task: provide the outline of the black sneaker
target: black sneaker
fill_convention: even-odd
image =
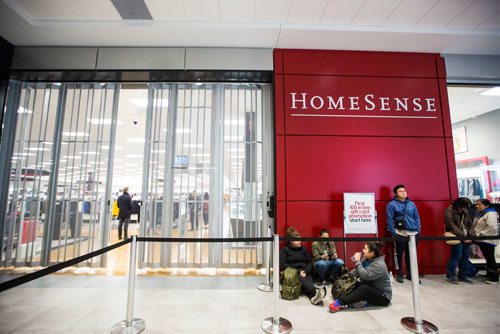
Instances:
[[[405,278],[410,281],[411,281],[411,275],[407,275]],[[421,284],[421,280],[419,278],[419,284]]]
[[[459,277],[459,280],[463,282],[470,283],[468,284],[473,284],[473,282],[470,278],[466,277]]]
[[[444,278],[447,279],[445,280],[452,284],[456,284],[457,286],[458,282],[458,281],[456,277],[448,277]]]
[[[396,281],[399,283],[404,283],[404,281],[403,276],[399,275],[396,276]]]

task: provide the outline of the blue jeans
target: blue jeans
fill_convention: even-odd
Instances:
[[[446,276],[449,278],[453,278],[456,276],[455,272],[458,264],[459,271],[457,275],[461,278],[467,277],[466,272],[467,274],[467,267],[469,258],[470,250],[470,243],[465,243],[461,242],[460,244],[456,245],[450,245],[450,257],[448,261]]]
[[[344,264],[343,260],[336,258],[338,259],[332,260],[319,260],[315,262],[315,269],[319,279],[321,280],[325,280],[327,278],[336,278],[339,272],[340,267]]]

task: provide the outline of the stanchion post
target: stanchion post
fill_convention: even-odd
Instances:
[[[409,237],[409,241],[410,263],[411,273],[412,291],[413,299],[414,317],[405,317],[401,319],[401,323],[406,329],[416,333],[439,333],[438,328],[434,324],[422,319],[421,315],[419,282],[418,262],[416,248],[416,232],[405,231]]]
[[[279,304],[280,300],[279,281],[279,235],[274,233],[273,242],[273,308],[273,317],[270,317],[263,320],[261,327],[265,333],[290,333],[292,329],[292,324],[287,319],[279,317]]]
[[[126,320],[120,321],[114,325],[111,331],[112,334],[119,334],[123,333],[130,334],[141,333],[145,328],[145,320],[137,318],[133,318],[134,299],[135,289],[136,267],[137,263],[136,259],[137,255],[137,236],[133,234],[132,239],[130,246],[130,256],[129,271],[128,284],[127,307]]]
[[[270,267],[270,253],[271,255],[269,244],[270,243],[266,242],[264,244],[264,257],[266,272],[266,281],[265,283],[261,283],[258,287],[259,290],[265,292],[272,292],[273,290],[273,283],[271,282]]]

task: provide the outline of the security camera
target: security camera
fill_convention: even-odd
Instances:
[[[133,124],[136,125],[138,124],[138,121],[137,120],[133,120]]]

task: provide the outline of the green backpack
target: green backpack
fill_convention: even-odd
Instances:
[[[297,270],[289,267],[284,270],[284,271],[280,273],[280,281],[281,289],[280,293],[282,299],[288,300],[292,300],[300,298],[301,293],[301,286]]]
[[[349,271],[345,265],[342,265],[339,278],[333,282],[331,291],[333,299],[337,299],[348,294],[356,287],[357,283],[357,279],[355,275],[349,272]]]

